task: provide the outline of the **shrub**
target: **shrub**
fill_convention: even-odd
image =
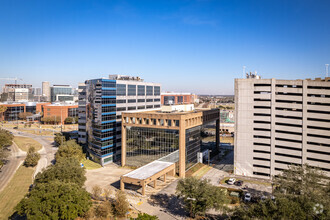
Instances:
[[[32,146],[33,147],[29,147],[27,155],[25,159],[24,164],[27,167],[33,167],[37,165],[40,158],[40,154],[37,152],[35,152],[35,148]]]
[[[118,190],[116,193],[116,197],[114,205],[114,215],[120,217],[124,217],[129,210],[129,204],[126,197],[125,193],[122,191]]]

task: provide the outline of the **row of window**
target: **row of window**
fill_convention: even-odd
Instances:
[[[124,84],[117,84],[117,95],[120,96],[127,96],[125,95],[132,96],[136,96],[136,95],[141,96],[145,96],[145,95],[149,96],[156,95],[154,96],[159,96],[160,94],[160,87],[158,86],[151,86],[137,85],[139,86],[133,85],[127,85],[127,86]]]

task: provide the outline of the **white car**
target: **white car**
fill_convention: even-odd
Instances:
[[[251,200],[251,194],[250,193],[246,193],[244,197],[244,201],[246,202],[250,202]]]
[[[228,179],[227,183],[230,185],[233,185],[235,183],[236,179],[235,178],[232,178]]]

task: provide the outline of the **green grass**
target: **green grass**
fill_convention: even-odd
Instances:
[[[14,141],[18,147],[22,150],[27,152],[29,147],[35,147],[35,150],[38,151],[42,148],[42,145],[38,142],[35,140],[31,138],[25,137],[15,136],[14,139]]]
[[[203,177],[212,167],[205,165],[197,171],[191,176],[193,176],[199,179]]]
[[[91,170],[101,168],[102,166],[100,164],[96,163],[95,162],[91,160],[83,159],[81,162],[87,170]]]
[[[32,183],[32,177],[34,170],[33,168],[27,168],[23,166],[20,166],[11,180],[5,188],[0,193],[0,219],[6,219],[14,213],[14,209],[15,207],[20,201],[28,191],[29,187]]]

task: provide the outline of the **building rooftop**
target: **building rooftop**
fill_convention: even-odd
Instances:
[[[139,168],[128,173],[122,176],[135,179],[144,180],[149,178],[167,168],[173,165],[175,163],[169,162],[158,161],[156,160]]]

